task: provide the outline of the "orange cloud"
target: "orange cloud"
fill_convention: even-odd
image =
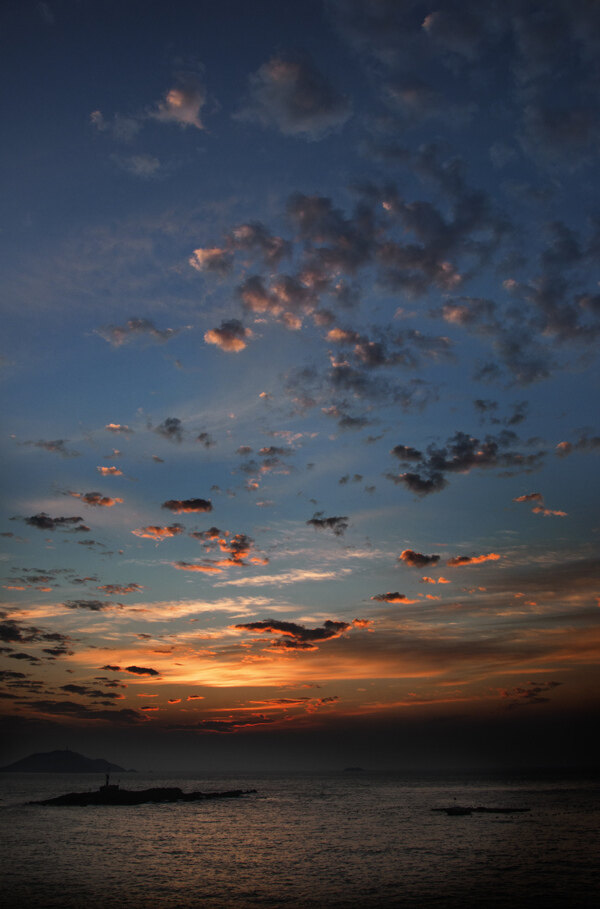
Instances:
[[[103,466],[98,466],[97,471],[103,476],[122,476],[123,474],[121,470],[114,466],[107,467]]]
[[[214,564],[206,564],[204,565],[191,563],[183,561],[178,561],[170,563],[175,569],[193,572],[214,573],[221,573],[221,568]]]
[[[244,327],[240,321],[235,319],[222,321],[220,328],[212,329],[206,332],[204,336],[206,343],[212,344],[227,352],[239,352],[247,347],[247,340],[253,336],[252,330]]]
[[[120,433],[127,434],[133,433],[133,431],[128,425],[122,424],[113,423],[105,424],[105,430],[116,434]]]
[[[153,539],[159,541],[162,539],[173,537],[181,534],[185,529],[183,525],[175,523],[171,525],[165,526],[151,525],[131,531],[136,536],[143,538]]]
[[[459,556],[451,558],[445,563],[451,567],[456,567],[483,563],[489,561],[495,561],[501,558],[500,554],[492,553],[475,556]]]

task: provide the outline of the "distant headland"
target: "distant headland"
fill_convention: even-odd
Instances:
[[[93,759],[67,749],[41,753],[35,753],[10,764],[0,768],[0,772],[80,773],[94,773],[129,772],[122,767],[101,758]]]

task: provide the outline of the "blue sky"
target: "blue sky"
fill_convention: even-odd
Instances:
[[[6,85],[2,246],[4,485],[2,521],[2,690],[9,757],[78,736],[139,762],[149,741],[172,767],[206,754],[234,765],[239,741],[257,763],[290,763],[288,741],[296,742],[296,765],[337,761],[336,736],[353,762],[364,761],[365,728],[374,739],[373,765],[394,766],[397,736],[412,729],[411,760],[428,763],[439,722],[461,731],[461,747],[448,762],[582,761],[587,744],[585,729],[595,702],[598,633],[597,412],[600,218],[597,190],[599,12],[588,2],[439,3],[345,0],[293,3],[48,2],[5,3],[2,64]],[[524,724],[534,732],[516,758],[505,733]],[[561,729],[576,730],[568,755]]]

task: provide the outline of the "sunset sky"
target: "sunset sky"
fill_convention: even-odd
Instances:
[[[4,100],[1,372],[3,388],[0,647],[3,761],[62,746],[141,768],[407,767],[593,763],[590,725],[599,708],[598,342],[600,326],[600,210],[598,193],[600,5],[582,0],[288,0],[176,0],[6,0],[0,14]]]

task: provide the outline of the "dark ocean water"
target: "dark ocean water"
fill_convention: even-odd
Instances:
[[[126,807],[46,807],[26,805],[26,801],[95,788],[104,780],[94,775],[0,774],[0,906],[4,909],[55,907],[90,909],[198,907],[203,909],[297,907],[476,907],[600,907],[600,784],[598,779],[461,776],[446,777],[342,772],[334,774],[172,775],[121,774],[120,781],[124,789],[173,784],[186,790],[257,789],[258,793],[239,800]],[[453,817],[430,809],[454,803],[531,808],[531,812],[509,815],[477,814]]]

